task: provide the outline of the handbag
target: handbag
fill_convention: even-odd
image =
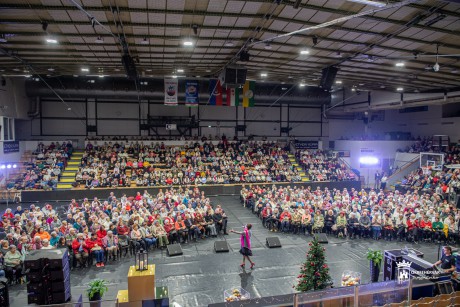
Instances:
[[[335,224],[330,228],[334,231],[337,231],[338,228],[336,224]]]

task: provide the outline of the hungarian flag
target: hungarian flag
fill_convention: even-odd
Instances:
[[[239,106],[239,95],[240,89],[238,88],[227,88],[226,99],[226,105],[229,106]]]
[[[209,104],[211,105],[215,105],[222,106],[223,104],[222,86],[221,85],[220,80],[213,80],[211,79],[209,83],[209,87],[210,95]]]
[[[254,105],[254,95],[255,85],[255,81],[246,81],[243,87],[243,107],[253,107]]]

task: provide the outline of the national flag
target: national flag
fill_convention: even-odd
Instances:
[[[254,105],[254,95],[255,85],[255,81],[246,81],[243,87],[243,107],[253,107]]]
[[[226,101],[226,105],[229,106],[238,106],[239,104],[239,95],[240,89],[238,88],[227,88]]]
[[[220,81],[221,80],[210,80],[209,85],[210,97],[209,104],[211,105],[215,105],[222,106],[223,102],[222,87]]]

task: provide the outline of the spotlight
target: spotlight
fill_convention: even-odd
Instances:
[[[194,24],[193,26],[192,24],[192,28],[195,35],[199,34],[198,33],[198,25]]]
[[[42,27],[43,31],[47,31],[48,23],[44,21],[42,23]]]
[[[303,55],[308,55],[309,54],[309,50],[305,49],[304,49],[300,51],[300,54]]]
[[[46,41],[48,43],[52,44],[56,44],[59,42],[55,39],[51,38],[47,38]]]
[[[89,72],[89,69],[87,68],[81,68],[81,71],[84,72]]]
[[[360,164],[365,165],[375,165],[379,164],[379,159],[375,157],[369,156],[362,156],[364,157],[360,157],[359,160]]]
[[[0,167],[1,169],[5,169],[6,167],[3,163]]]
[[[17,165],[16,164],[12,164],[14,165],[11,167],[16,168],[17,168]]]
[[[313,44],[314,46],[317,45],[318,41],[318,37],[317,36],[313,36],[312,39]]]
[[[183,73],[184,71],[184,69],[177,69],[178,74],[179,73]]]
[[[300,83],[299,85],[300,87],[304,87],[307,85],[304,83]]]
[[[8,164],[7,167],[7,169],[11,169],[12,165],[10,164]]]
[[[394,65],[397,67],[404,67],[405,65],[405,63],[403,62],[398,62]]]
[[[405,89],[403,87],[399,87],[395,90],[399,91],[403,91]]]
[[[267,77],[267,73],[261,73],[261,77]]]
[[[210,125],[207,127],[212,128],[212,126]]]
[[[334,83],[338,84],[342,84],[342,81],[340,80],[338,80]]]

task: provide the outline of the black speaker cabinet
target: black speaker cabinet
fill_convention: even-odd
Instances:
[[[278,237],[267,237],[266,240],[266,245],[270,248],[280,248],[282,246],[280,241]]]
[[[214,245],[214,249],[216,253],[220,253],[229,252],[229,247],[227,242],[225,241],[215,241]]]
[[[8,307],[9,305],[9,299],[8,286],[7,279],[5,278],[0,278],[0,306],[3,306]]]
[[[320,83],[320,87],[324,89],[325,90],[330,91],[334,82],[336,75],[339,69],[333,66],[329,66],[331,67],[327,67],[322,70],[322,75]]]
[[[223,84],[231,86],[242,85],[246,82],[247,70],[246,68],[238,67],[226,67],[222,72],[220,76],[220,79],[222,83]]]
[[[326,234],[324,233],[318,233],[314,235],[318,242],[322,244],[328,244],[328,239]]]
[[[180,245],[181,244],[171,244],[167,246],[167,252],[168,256],[175,256],[182,255],[183,253],[182,249]]]

